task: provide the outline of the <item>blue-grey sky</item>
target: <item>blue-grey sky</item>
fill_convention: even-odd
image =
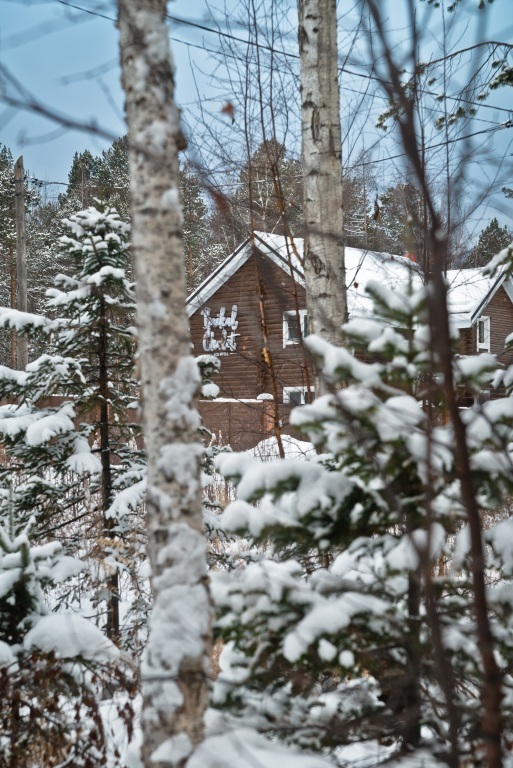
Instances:
[[[93,122],[113,137],[124,134],[123,101],[119,79],[115,2],[111,0],[0,0],[0,64],[14,80],[9,84],[8,92],[23,101],[32,96],[46,109],[82,124]],[[63,129],[55,122],[24,109],[0,105],[0,141],[11,148],[15,157],[23,153],[26,167],[39,179],[66,182],[74,152],[87,149],[97,154],[110,143],[106,138],[73,129]],[[224,103],[234,97],[230,90],[237,90],[237,81],[222,83],[214,55],[204,48],[217,49],[218,41],[215,35],[191,25],[171,23],[170,32],[177,69],[177,100],[183,107],[187,123],[193,127],[198,85],[204,108],[217,117]],[[364,144],[366,149],[378,140],[374,156],[377,169],[381,160],[398,153],[393,141],[375,132],[375,120],[387,103],[381,94],[363,106],[359,95],[369,81],[351,74],[355,69],[350,62],[342,79],[342,108],[345,163],[350,164]],[[221,21],[228,5],[232,34],[245,38],[247,32],[236,24],[236,0],[193,0],[177,0],[168,6],[170,15],[209,27],[213,26],[208,10]],[[513,0],[496,0],[488,10],[487,38],[510,42],[513,38]],[[472,24],[477,10],[477,0],[463,0],[451,38],[458,47],[474,42]],[[493,132],[475,140],[498,158],[507,155],[506,162],[511,163],[513,128]],[[357,16],[350,11],[356,0],[339,2],[341,54],[350,50]],[[435,58],[440,55],[441,15],[428,11],[425,3],[418,0],[419,19],[431,12],[431,29],[425,36],[427,53]],[[296,52],[294,0],[280,0],[288,36],[278,44],[291,53]],[[400,45],[406,19],[397,11],[403,0],[383,0],[383,6],[389,9],[393,43]],[[479,114],[472,130],[486,130],[513,116],[486,107]],[[289,133],[297,148],[297,94],[293,94],[288,105]],[[494,95],[489,103],[513,110],[509,89]],[[364,46],[357,45],[351,52],[352,59],[364,55]],[[476,182],[484,180],[482,170],[476,170]],[[402,160],[398,157],[393,161],[399,170]],[[297,70],[297,62],[288,58],[288,63]],[[206,151],[209,139],[205,133]],[[482,219],[489,214],[483,209]],[[234,149],[237,142],[234,128]]]
[[[123,132],[122,105],[117,65],[116,32],[113,23],[104,19],[73,10],[56,2],[25,2],[17,0],[0,0],[0,61],[19,84],[48,109],[79,121],[87,122],[95,120],[115,135]],[[94,151],[106,145],[92,137],[72,131],[61,130],[55,122],[38,116],[34,112],[5,106],[0,113],[0,140],[11,148],[15,157],[23,153],[26,167],[39,177],[54,180],[65,180],[75,151],[89,147]],[[106,70],[97,78],[86,78],[84,74],[106,64]],[[16,86],[11,86],[8,91],[16,95]],[[89,1],[84,7],[100,6]],[[27,95],[19,93],[21,100]]]
[[[123,100],[118,63],[118,40],[115,25],[115,3],[104,0],[70,0],[69,4],[51,0],[0,0],[0,62],[21,87],[49,110],[83,124],[94,122],[114,137],[124,134]],[[0,142],[9,146],[15,156],[24,154],[25,164],[38,178],[66,181],[74,152],[89,148],[94,154],[109,145],[107,139],[73,129],[60,129],[58,124],[31,111],[2,106],[0,110]],[[205,33],[192,27],[177,25],[172,31],[174,54],[177,66],[178,98],[183,103],[196,99],[188,52],[208,63],[199,48],[188,48],[187,43],[201,46]],[[203,3],[178,0],[169,6],[170,12],[188,19],[201,19],[194,6],[199,10]],[[9,89],[9,93],[17,94],[14,83]],[[22,101],[28,94],[18,92]],[[83,7],[88,13],[71,6]]]

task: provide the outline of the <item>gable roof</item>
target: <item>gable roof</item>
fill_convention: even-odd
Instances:
[[[251,257],[254,246],[261,253],[269,258],[278,266],[294,278],[300,285],[304,286],[304,278],[302,265],[303,253],[303,239],[297,238],[291,239],[287,237],[258,232],[253,232],[253,238],[249,237],[212,272],[191,294],[187,300],[187,316],[189,317],[226,283]]]
[[[447,270],[447,278],[449,289],[449,308],[451,319],[458,328],[468,328],[473,325],[493,296],[504,281],[504,274],[493,277],[484,274],[482,269],[470,268],[472,269]]]
[[[253,238],[249,237],[210,274],[202,284],[192,292],[187,301],[187,316],[191,316],[223,286],[251,257],[254,247],[304,287],[303,256],[303,239],[254,231]],[[393,289],[412,280],[414,287],[420,288],[422,284],[422,275],[417,265],[406,257],[362,249],[345,247],[345,260],[348,313],[350,318],[367,317],[373,315],[373,301],[364,289],[370,280],[376,280],[386,287]],[[446,272],[449,286],[449,310],[451,319],[457,328],[468,328],[477,320],[494,294],[502,284],[513,303],[513,280],[504,278],[503,272],[492,278],[484,274],[482,269],[457,269]]]

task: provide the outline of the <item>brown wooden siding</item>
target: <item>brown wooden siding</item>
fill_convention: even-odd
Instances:
[[[498,361],[504,365],[511,365],[513,362],[513,352],[504,353],[505,338],[513,332],[513,304],[502,286],[500,287],[483,311],[481,316],[490,317],[490,352],[497,355]],[[472,340],[473,348],[471,354],[477,353],[477,323],[473,328],[473,336]]]
[[[470,355],[475,353],[475,332],[474,328],[468,328],[464,329],[460,329],[460,333],[459,350],[460,354],[465,355]]]
[[[500,363],[507,366],[513,364],[513,352],[504,352],[504,347],[507,336],[513,333],[513,304],[504,289],[500,287],[488,304],[482,311],[481,316],[490,318],[490,352],[496,355]],[[460,330],[460,337],[459,350],[461,354],[468,355],[477,354],[477,322],[470,328]]]
[[[504,352],[504,347],[507,336],[513,333],[513,304],[504,289],[501,286],[483,310],[480,316],[490,318],[490,352],[496,355],[498,362],[507,367],[513,363],[513,351]],[[470,328],[460,330],[459,350],[462,355],[478,355],[477,340],[478,321]],[[465,392],[459,398],[461,406],[470,406],[477,400],[474,392]],[[493,399],[504,396],[504,388],[495,389],[491,388],[489,393],[482,393],[480,397],[489,397]]]
[[[210,401],[199,400],[198,408],[204,425],[211,432],[216,445],[230,445],[235,451],[243,451],[253,448],[261,441],[275,435],[274,426],[274,403],[270,401],[245,400],[219,401],[214,400]],[[297,438],[307,439],[297,431],[290,427],[289,419],[292,406],[288,405],[278,405],[281,426],[281,435],[289,434]]]
[[[274,418],[279,419],[283,433],[294,434],[289,424],[291,406],[283,404],[283,387],[311,387],[314,381],[313,367],[307,364],[306,350],[300,344],[283,347],[283,313],[295,311],[297,298],[297,309],[306,309],[305,290],[267,257],[256,252],[212,297],[196,310],[190,319],[191,333],[196,356],[206,352],[203,348],[204,323],[201,310],[208,306],[214,318],[224,306],[226,316],[230,315],[233,305],[237,305],[236,351],[220,354],[221,371],[215,380],[221,390],[220,397],[226,400],[200,402],[200,410],[206,425],[221,443],[229,443],[237,450],[245,450],[274,432]],[[503,288],[499,288],[482,314],[490,318],[491,350],[504,365],[513,364],[513,353],[503,353],[505,339],[513,330],[513,305]],[[477,325],[460,331],[460,354],[470,355],[477,354],[476,335]],[[263,393],[276,394],[276,406],[270,401],[256,401],[257,396]],[[468,403],[462,393],[462,405],[474,402],[474,393],[468,393]],[[268,339],[267,351],[264,341],[266,334]]]
[[[303,309],[307,306],[304,288],[294,283],[293,279],[266,257],[256,253],[211,297],[190,318],[191,334],[195,355],[208,353],[203,349],[204,321],[201,310],[208,307],[214,318],[224,306],[226,315],[230,314],[233,305],[237,305],[237,322],[236,351],[218,355],[221,360],[221,371],[215,380],[221,390],[220,397],[243,399],[255,398],[262,393],[275,394],[272,371],[274,375],[278,403],[283,401],[283,387],[307,387],[307,380],[313,385],[313,374],[307,372],[305,351],[300,344],[283,347],[283,312],[295,310],[295,293],[297,292],[298,308]],[[264,331],[268,339],[268,351],[264,351]]]

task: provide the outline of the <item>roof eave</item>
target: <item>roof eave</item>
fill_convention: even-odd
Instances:
[[[255,243],[258,250],[302,286],[305,286],[304,277],[298,269],[275,248],[260,237],[257,233],[253,233],[209,275],[203,283],[194,290],[187,300],[186,312],[189,318],[241,268],[251,256],[251,243]]]
[[[503,271],[497,278],[495,282],[492,286],[488,292],[478,305],[476,309],[471,313],[471,324],[472,326],[482,313],[485,308],[499,289],[505,280],[505,272]]]
[[[249,237],[220,264],[189,296],[186,303],[186,308],[187,316],[190,317],[240,268],[248,259],[250,254],[245,252],[252,239]]]

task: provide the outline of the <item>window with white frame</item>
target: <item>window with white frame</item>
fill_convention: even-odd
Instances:
[[[478,319],[477,328],[477,351],[490,351],[490,317],[482,317]]]
[[[302,309],[297,311],[295,310],[287,311],[283,313],[283,347],[300,343],[302,339],[308,335],[308,324],[307,309]]]
[[[309,402],[313,402],[315,398],[314,388],[312,386],[309,391],[306,387],[283,387],[283,404],[303,405]],[[308,398],[308,391],[310,396]]]
[[[481,405],[490,400],[491,396],[489,388],[484,390],[481,390],[480,393],[474,396],[474,403],[477,404]]]

